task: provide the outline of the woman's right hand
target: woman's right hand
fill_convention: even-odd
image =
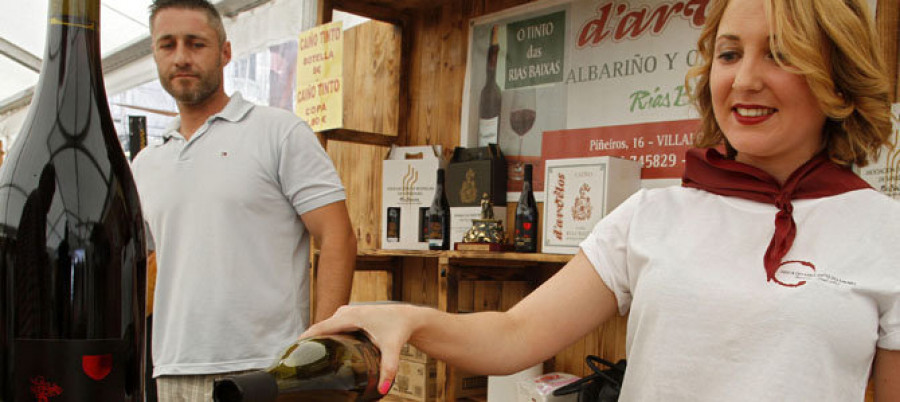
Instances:
[[[430,309],[404,304],[379,304],[377,305],[365,305],[343,306],[338,309],[332,317],[313,325],[299,337],[300,339],[315,336],[351,332],[360,330],[366,333],[370,339],[381,351],[381,363],[378,390],[382,395],[389,391],[397,372],[399,365],[399,357],[401,349],[411,336],[415,329],[415,322],[423,322],[415,317]]]

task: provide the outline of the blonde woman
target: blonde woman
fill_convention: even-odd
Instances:
[[[508,374],[549,358],[617,313],[629,315],[626,350],[629,361],[620,401],[862,401],[870,374],[875,376],[877,401],[900,401],[900,246],[900,204],[870,188],[848,169],[849,164],[865,165],[887,141],[890,120],[887,87],[864,0],[713,0],[698,45],[706,62],[690,73],[704,126],[699,148],[689,151],[683,186],[639,191],[598,224],[568,265],[509,311],[451,315],[417,306],[344,307],[333,318],[312,327],[303,336],[361,329],[369,333],[382,350],[381,391],[386,392],[397,370],[399,348],[408,341],[435,357],[473,373]]]

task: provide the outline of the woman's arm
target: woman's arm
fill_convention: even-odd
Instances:
[[[587,258],[580,252],[555,275],[507,312],[488,312],[464,314],[448,314],[434,309],[405,305],[386,305],[341,307],[333,318],[312,326],[302,337],[361,329],[367,332],[382,352],[381,383],[393,380],[399,363],[399,351],[404,343],[409,342],[429,355],[469,372],[480,374],[505,374],[515,372],[547,359],[617,313],[617,303],[614,295],[600,278]]]
[[[900,401],[900,351],[882,349],[878,348],[876,351],[874,367],[874,381],[875,401],[879,402]]]

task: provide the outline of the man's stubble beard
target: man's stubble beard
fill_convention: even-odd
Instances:
[[[211,75],[200,75],[197,88],[185,87],[178,88],[171,79],[161,80],[162,85],[167,92],[179,103],[187,105],[194,105],[202,103],[219,90],[223,81],[223,74],[221,62],[217,64],[211,71]]]

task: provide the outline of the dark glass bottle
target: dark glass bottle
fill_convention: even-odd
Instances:
[[[525,164],[523,185],[518,204],[516,208],[514,240],[515,251],[522,252],[537,252],[537,228],[539,219],[537,205],[534,196],[532,186],[532,173],[533,169],[531,164]]]
[[[362,402],[379,400],[383,396],[376,390],[380,367],[380,351],[360,332],[355,333],[315,337],[300,340],[288,347],[277,362],[265,370],[227,377],[215,382],[212,399],[217,402],[273,402],[277,400],[293,400],[309,402]]]
[[[4,401],[142,401],[146,252],[138,197],[131,173],[110,116],[101,72],[99,38],[99,0],[50,0],[48,36],[43,66],[32,104],[22,130],[0,172],[0,355],[0,398]]]
[[[386,235],[386,240],[389,242],[400,242],[400,228],[401,207],[388,207],[387,210]]]
[[[496,74],[498,57],[499,51],[498,26],[494,25],[491,31],[491,41],[487,56],[486,69],[486,81],[480,95],[478,141],[479,146],[486,146],[490,143],[498,143],[498,137],[501,106],[501,91],[499,86],[496,81]]]
[[[450,206],[445,191],[445,174],[444,169],[438,169],[437,176],[437,182],[433,201],[428,211],[429,233],[428,238],[430,250],[449,250],[450,246]]]

